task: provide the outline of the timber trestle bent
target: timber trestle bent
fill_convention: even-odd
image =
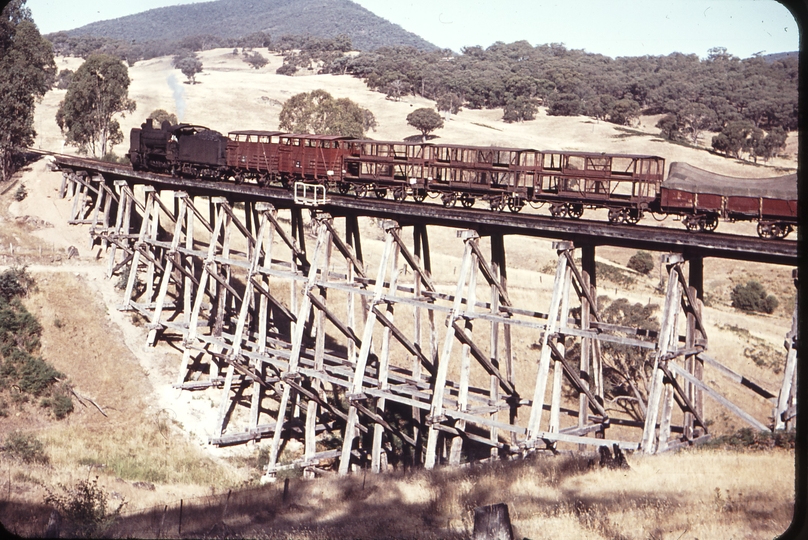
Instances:
[[[659,332],[608,324],[599,315],[593,247],[584,245],[580,265],[572,241],[555,241],[555,278],[547,311],[517,305],[509,291],[503,233],[490,232],[485,244],[473,228],[458,231],[457,244],[463,254],[449,285],[446,271],[433,275],[426,226],[380,219],[382,247],[371,262],[363,252],[357,215],[336,218],[317,209],[305,214],[299,205],[280,211],[270,203],[232,197],[196,197],[184,191],[159,191],[154,187],[64,168],[60,195],[74,200],[69,223],[90,225],[91,242],[108,251],[108,278],[117,275],[125,285],[120,309],[134,311],[147,321],[149,346],[167,339],[179,344],[175,387],[191,391],[214,387],[219,402],[211,418],[211,444],[228,445],[267,439],[269,448],[268,480],[284,468],[300,467],[310,476],[329,469],[344,474],[363,465],[380,472],[396,461],[425,467],[522,456],[538,451],[605,446],[656,453],[709,439],[702,402],[705,394],[757,430],[793,427],[796,413],[796,306],[787,348],[783,382],[779,392],[769,391],[709,357],[701,301],[701,259],[672,254],[663,256],[667,278]],[[605,399],[603,345],[607,343],[653,351],[647,399],[637,394],[644,422],[615,415]],[[772,403],[773,420],[761,420],[737,406],[704,380],[704,364]],[[535,375],[516,377],[515,340],[533,340]],[[293,438],[301,442],[301,452],[291,459],[282,451]],[[344,238],[337,230],[344,221]]]

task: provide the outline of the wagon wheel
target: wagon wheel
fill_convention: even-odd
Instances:
[[[783,223],[779,224],[781,227],[781,234],[778,238],[783,238],[787,237],[789,233],[793,231],[793,226],[790,224],[784,223],[786,224]]]
[[[447,192],[442,195],[442,201],[444,206],[448,208],[448,207],[452,207],[456,204],[457,198],[457,194],[453,192]]]
[[[553,218],[565,217],[567,212],[567,208],[566,204],[552,204],[549,210]]]
[[[348,193],[351,187],[349,183],[345,182],[340,182],[337,187],[340,194],[344,195]]]
[[[234,177],[234,181],[236,185],[241,184],[244,182],[244,178],[243,174],[239,173],[237,173]]]
[[[425,189],[415,189],[413,192],[412,196],[415,201],[420,203],[424,201],[427,195],[427,193]]]
[[[524,206],[525,202],[523,198],[518,196],[513,196],[508,199],[508,206],[510,211],[514,213],[518,213]]]
[[[637,209],[624,209],[621,213],[623,222],[632,225],[638,223],[642,217],[642,212]]]
[[[368,191],[368,189],[366,185],[362,184],[356,184],[358,185],[354,185],[354,188],[355,194],[357,198],[361,198],[365,197]]]
[[[505,201],[504,197],[501,196],[490,199],[490,206],[492,211],[498,212],[503,210],[505,206]]]
[[[460,201],[461,203],[464,208],[470,208],[475,204],[476,200],[475,198],[466,193],[462,193],[460,197]]]
[[[686,228],[690,231],[695,231],[703,227],[699,224],[703,223],[702,218],[692,216],[686,216],[682,221]]]
[[[613,224],[618,223],[622,221],[622,210],[613,208],[610,208],[608,212],[608,221]]]
[[[719,221],[717,216],[709,216],[699,221],[700,230],[707,232],[712,232],[717,228]]]
[[[396,188],[393,192],[393,197],[395,201],[399,201],[400,202],[405,200],[407,195],[407,193],[406,188]]]
[[[383,188],[375,188],[374,191],[375,196],[380,199],[384,199],[386,197],[387,193],[387,189]]]
[[[567,212],[569,217],[573,219],[580,219],[584,212],[584,208],[582,204],[576,203],[567,205]]]

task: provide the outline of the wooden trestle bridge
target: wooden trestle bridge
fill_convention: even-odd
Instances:
[[[120,309],[136,311],[149,321],[148,345],[163,339],[180,343],[175,387],[190,390],[219,387],[220,405],[211,419],[216,446],[270,439],[269,480],[282,468],[301,467],[309,476],[330,465],[343,474],[360,465],[383,471],[395,443],[412,462],[425,467],[529,454],[536,451],[606,446],[654,453],[697,443],[710,437],[702,408],[705,395],[757,430],[785,429],[796,421],[797,307],[786,340],[786,363],[780,388],[768,390],[707,354],[707,335],[702,318],[702,262],[705,255],[797,266],[796,243],[753,238],[489,212],[337,196],[309,213],[286,190],[183,179],[132,171],[123,166],[56,155],[53,159],[63,174],[60,196],[74,198],[70,223],[89,225],[92,241],[108,251],[108,276],[119,275],[127,279]],[[666,252],[667,283],[658,333],[604,323],[598,313],[594,254],[598,244]],[[642,422],[613,416],[605,409],[601,345],[607,341],[653,351],[653,370]],[[557,255],[555,279],[549,306],[517,306],[508,292],[504,235],[552,237]],[[435,284],[426,225],[455,227],[464,250],[453,291]],[[771,404],[772,418],[759,419],[737,406],[703,379],[704,364]],[[363,256],[358,216],[383,218],[384,244],[380,257],[372,263]],[[539,366],[534,380],[516,380],[513,350],[515,337],[533,342]],[[289,438],[303,441],[303,456],[290,463],[279,463],[280,450]],[[305,221],[316,234],[316,244],[307,247]],[[490,257],[481,249],[481,235],[490,237]],[[567,353],[573,343],[579,344],[575,364]],[[573,254],[581,248],[580,269]]]

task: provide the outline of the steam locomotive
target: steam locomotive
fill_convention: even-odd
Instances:
[[[190,177],[291,187],[296,181],[321,185],[328,190],[363,197],[371,193],[382,199],[390,193],[395,200],[437,198],[448,208],[458,203],[469,209],[479,200],[487,203],[491,210],[519,212],[526,204],[548,206],[551,216],[579,219],[586,209],[608,209],[608,220],[613,223],[636,224],[646,212],[677,216],[689,230],[714,231],[721,219],[731,221],[758,221],[757,232],[763,238],[785,238],[797,223],[797,174],[765,179],[741,179],[714,174],[683,163],[673,162],[665,179],[665,160],[660,156],[563,151],[544,151],[522,148],[467,146],[454,144],[361,140],[346,137],[251,130],[230,132],[227,136],[200,125],[163,123],[157,128],[149,118],[141,127],[131,129],[129,154],[133,169]]]

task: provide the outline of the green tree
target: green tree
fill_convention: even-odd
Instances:
[[[680,127],[677,121],[676,115],[672,114],[667,114],[660,119],[655,126],[661,130],[661,136],[668,140],[673,141],[680,139]]]
[[[257,70],[267,65],[268,61],[265,57],[255,50],[252,54],[245,57],[244,61]]]
[[[297,133],[313,133],[325,135],[336,135],[357,138],[363,138],[368,130],[375,129],[376,125],[375,117],[372,112],[364,108],[347,98],[336,99],[324,90],[319,89],[308,93],[301,93],[293,96],[285,102],[279,116],[279,129]]]
[[[782,127],[776,126],[769,132],[764,134],[762,130],[755,130],[752,135],[752,140],[750,144],[750,151],[756,163],[758,157],[762,158],[766,161],[775,156],[786,147],[787,133]]]
[[[648,389],[650,385],[651,366],[648,360],[650,353],[645,349],[618,343],[603,343],[602,352],[608,364],[604,364],[604,383],[606,395],[637,420],[644,420]],[[626,298],[617,298],[602,310],[601,317],[603,322],[634,328],[656,331],[659,329],[659,324],[654,314],[659,306],[650,304],[644,305],[639,303],[631,304]],[[606,304],[607,297],[598,297],[598,303],[602,306]]]
[[[172,125],[178,124],[178,118],[174,113],[170,113],[163,109],[157,109],[150,113],[147,119],[151,119],[155,120],[158,126],[162,124],[166,119]]]
[[[538,110],[538,105],[534,99],[523,96],[517,96],[506,103],[503,112],[503,121],[509,123],[525,121],[534,119]]]
[[[648,252],[641,250],[639,250],[630,258],[627,264],[627,267],[645,275],[649,275],[651,271],[655,269],[655,262],[653,256]]]
[[[629,125],[639,117],[641,111],[639,104],[632,99],[628,98],[613,101],[610,108],[606,112],[607,119],[611,122],[620,125]]]
[[[436,101],[436,107],[439,112],[444,112],[448,114],[456,114],[460,111],[463,100],[460,96],[452,92],[446,92],[438,97]]]
[[[733,307],[740,310],[749,312],[753,311],[771,314],[779,306],[779,302],[775,296],[768,294],[762,284],[754,280],[750,280],[744,285],[740,284],[735,286],[730,295]]]
[[[430,108],[419,108],[409,114],[406,118],[407,124],[421,132],[423,141],[426,141],[428,134],[435,130],[443,127],[444,123],[442,117],[434,110]]]
[[[719,134],[713,137],[712,142],[712,146],[716,151],[731,157],[740,158],[741,151],[748,149],[749,143],[749,138],[755,128],[752,124],[745,120],[729,122]]]
[[[203,68],[202,62],[197,56],[195,52],[187,51],[175,56],[173,60],[173,64],[175,68],[180,70],[186,77],[189,84],[195,84],[198,82],[194,79],[198,73],[202,72]]]
[[[581,105],[581,100],[576,94],[570,93],[563,93],[553,96],[547,114],[551,116],[575,116],[580,114],[582,103]]]
[[[115,115],[134,112],[137,104],[127,96],[130,82],[127,68],[119,59],[106,55],[92,55],[76,70],[64,100],[60,103],[56,118],[57,123],[65,134],[67,143],[78,147],[82,152],[91,153],[93,157],[102,157],[108,153],[112,146],[123,141],[123,135]]]
[[[56,73],[51,44],[41,36],[31,16],[30,10],[25,5],[25,0],[13,0],[4,7],[0,16],[0,180],[7,180],[13,174],[20,150],[33,144],[36,136],[33,124],[35,104],[50,89]]]

